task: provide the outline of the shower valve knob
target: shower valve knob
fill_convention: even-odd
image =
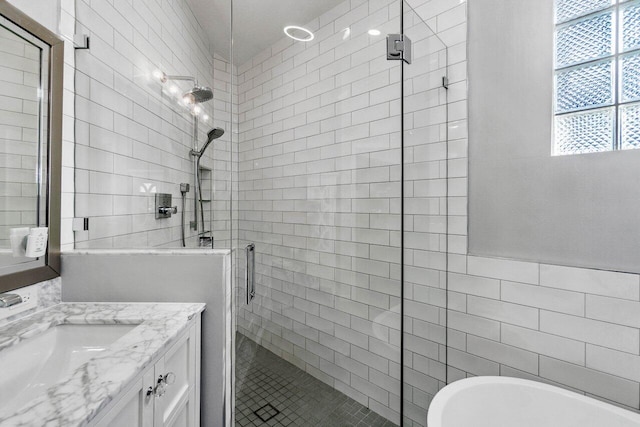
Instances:
[[[175,207],[159,207],[159,213],[165,215],[177,214],[178,210],[177,206],[173,206]]]
[[[155,198],[155,219],[170,218],[174,214],[178,212],[177,206],[172,206],[172,195],[169,193],[156,193]]]

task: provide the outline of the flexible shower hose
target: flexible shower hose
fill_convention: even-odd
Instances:
[[[182,192],[182,200],[181,225],[182,245],[184,247],[186,247],[185,234],[185,206],[186,192]]]

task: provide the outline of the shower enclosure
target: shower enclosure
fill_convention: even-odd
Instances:
[[[76,1],[76,32],[90,35],[91,49],[75,51],[75,175],[73,229],[75,249],[197,248],[211,236],[213,249],[233,250],[232,307],[228,307],[235,341],[231,347],[235,380],[228,378],[225,416],[236,425],[425,425],[429,400],[447,381],[446,304],[449,194],[448,189],[448,51],[442,39],[450,28],[440,17],[457,2],[436,9],[425,1],[380,0],[260,1],[140,0],[125,14],[135,21],[125,23],[115,18],[104,2]],[[157,218],[154,196],[160,192],[167,201],[162,212],[178,213]],[[203,386],[207,394],[216,387],[210,381]],[[213,400],[206,412],[220,409]],[[102,15],[114,18],[102,23]]]
[[[267,12],[252,9],[246,0],[234,0],[234,58],[237,93],[238,210],[236,297],[235,425],[252,425],[426,425],[426,409],[432,396],[446,383],[447,158],[447,50],[445,44],[408,4],[399,0],[324,1],[286,11],[267,28],[259,27],[270,43],[249,38],[243,33]],[[250,283],[243,247],[255,245],[255,284]],[[255,298],[247,303],[249,287],[255,288]]]

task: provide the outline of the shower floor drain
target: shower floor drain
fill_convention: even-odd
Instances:
[[[271,405],[271,404],[267,404],[255,411],[254,410],[254,414],[260,418],[263,422],[267,422],[268,421],[279,414],[281,412]]]

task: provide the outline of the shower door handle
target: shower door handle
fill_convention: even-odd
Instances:
[[[246,283],[246,302],[248,305],[255,296],[255,244],[251,243],[245,247],[246,260],[245,281]]]

